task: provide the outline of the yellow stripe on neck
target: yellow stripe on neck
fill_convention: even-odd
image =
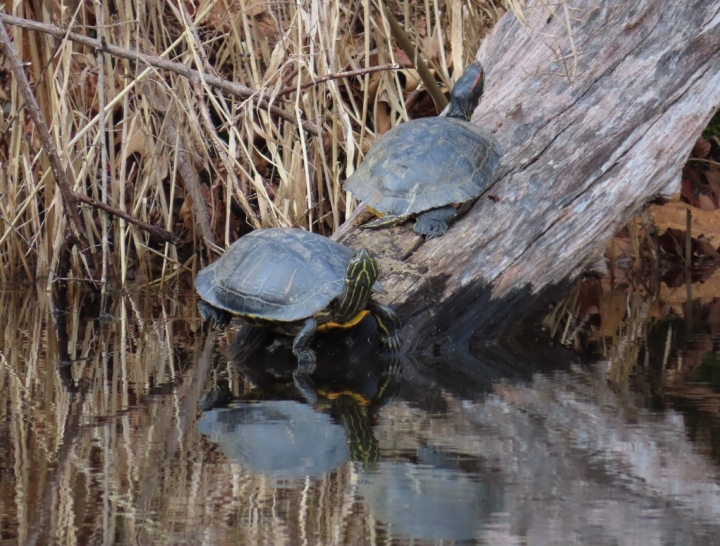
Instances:
[[[366,309],[361,311],[352,317],[348,320],[344,322],[340,322],[330,321],[319,325],[316,331],[322,332],[331,329],[347,329],[351,328],[356,325],[366,316],[371,312]]]

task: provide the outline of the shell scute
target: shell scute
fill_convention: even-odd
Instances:
[[[344,188],[375,210],[383,214],[410,215],[451,204],[467,201],[478,196],[487,188],[501,155],[499,144],[490,133],[469,122],[454,118],[439,117],[414,120],[397,126],[380,138],[371,149],[355,173],[345,181]]]
[[[222,257],[198,273],[195,283],[199,295],[213,306],[236,315],[278,322],[293,322],[310,317],[327,308],[343,291],[345,270],[353,252],[348,248],[327,238],[298,229],[274,228],[255,231],[243,237],[231,245]]]

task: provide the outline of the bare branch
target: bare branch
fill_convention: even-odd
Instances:
[[[235,82],[229,81],[210,74],[203,74],[180,63],[169,61],[160,57],[149,55],[110,44],[105,41],[66,31],[54,25],[42,23],[5,14],[0,14],[0,22],[30,30],[46,33],[60,39],[66,39],[109,54],[118,57],[137,61],[150,66],[178,74],[189,79],[196,78],[206,81],[210,86],[220,89],[234,96],[254,101],[259,107],[280,118],[293,123],[300,123],[305,130],[315,136],[320,136],[320,130],[317,125],[307,120],[298,120],[295,116],[276,106],[270,104],[270,98],[267,94]]]
[[[77,208],[78,198],[72,190],[72,186],[63,167],[47,125],[34,95],[32,91],[21,62],[17,55],[13,44],[1,19],[0,20],[0,39],[4,52],[25,102],[25,107],[36,128],[44,150],[48,157],[52,172],[61,193],[65,212],[70,222],[71,231],[78,242],[82,243],[84,247],[88,247],[87,237],[79,216]]]
[[[318,78],[312,81],[300,85],[300,91],[320,84],[330,80],[340,79],[360,76],[375,72],[393,70],[398,70],[401,68],[399,64],[396,63],[388,64],[330,74]],[[277,94],[277,96],[282,96],[297,91],[298,89],[296,85],[291,85],[280,90]]]
[[[121,218],[143,230],[148,232],[163,241],[178,245],[182,240],[177,236],[164,229],[142,221],[127,213],[121,210],[83,194],[72,193],[78,201],[104,211],[117,217]]]

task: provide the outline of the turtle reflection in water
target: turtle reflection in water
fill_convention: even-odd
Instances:
[[[374,361],[363,367],[360,374],[355,370],[327,375],[324,368],[318,379],[320,384],[315,392],[316,403],[311,405],[287,398],[292,396],[283,384],[276,382],[274,376],[259,369],[244,368],[243,377],[255,386],[239,399],[232,399],[228,383],[222,380],[203,396],[202,415],[197,424],[198,430],[219,446],[227,457],[241,464],[246,471],[278,478],[295,478],[318,475],[329,472],[349,460],[358,463],[365,469],[376,468],[380,456],[379,445],[372,428],[376,412],[394,392],[401,371],[398,363],[380,364]],[[225,392],[218,397],[217,389]]]
[[[366,248],[355,253],[344,246],[319,235],[296,229],[258,229],[236,241],[221,258],[198,273],[195,285],[200,296],[199,309],[204,319],[220,326],[227,325],[234,314],[253,325],[270,328],[280,333],[294,337],[292,350],[298,361],[295,377],[296,383],[304,383],[303,377],[313,373],[316,367],[316,354],[309,346],[315,333],[334,328],[348,328],[357,324],[369,313],[375,317],[383,344],[392,351],[399,349],[399,321],[395,312],[370,298],[378,273],[376,261]]]
[[[329,415],[315,411],[311,406],[292,400],[265,400],[267,401],[233,403],[228,407],[205,411],[197,423],[198,430],[216,444],[228,458],[241,464],[247,471],[279,478],[293,478],[318,475],[329,472],[346,461],[349,456],[346,435],[342,426],[334,422]]]
[[[499,145],[491,134],[470,122],[471,115],[479,102],[484,86],[484,73],[480,63],[476,62],[468,67],[453,88],[447,116],[417,119],[399,125],[382,136],[371,149],[355,173],[345,181],[344,187],[381,217],[365,224],[364,228],[374,229],[397,225],[416,215],[415,231],[430,238],[444,234],[456,211],[452,204],[464,202],[476,198],[486,189],[497,166],[501,155]]]
[[[326,475],[349,461],[354,461],[353,482],[357,497],[395,542],[408,542],[408,538],[437,541],[446,540],[473,541],[494,516],[507,510],[504,504],[505,484],[501,473],[484,457],[456,451],[421,434],[415,442],[413,428],[385,418],[382,436],[385,450],[381,451],[374,427],[381,408],[399,393],[401,368],[395,363],[382,366],[372,361],[358,373],[354,371],[327,376],[325,366],[318,374],[317,403],[314,407],[285,397],[292,395],[260,366],[242,371],[243,379],[256,386],[232,401],[231,393],[219,407],[206,407],[197,424],[198,431],[214,443],[229,460],[239,464],[243,472],[279,480],[272,484],[275,488],[305,486],[304,478]]]

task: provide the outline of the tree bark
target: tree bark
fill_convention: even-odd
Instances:
[[[404,324],[402,332],[406,350],[466,345],[476,333],[479,339],[493,339],[511,333],[520,321],[537,315],[570,284],[600,259],[611,236],[651,200],[679,191],[680,171],[694,143],[720,102],[720,3],[704,0],[568,1],[559,4],[541,0],[530,0],[523,12],[525,22],[509,11],[485,40],[477,56],[486,69],[486,93],[472,121],[493,131],[505,154],[489,188],[444,236],[424,242],[407,225],[374,232],[360,230],[361,207],[335,236],[352,247],[366,246],[380,257],[381,279],[387,293],[379,299],[397,309]]]

